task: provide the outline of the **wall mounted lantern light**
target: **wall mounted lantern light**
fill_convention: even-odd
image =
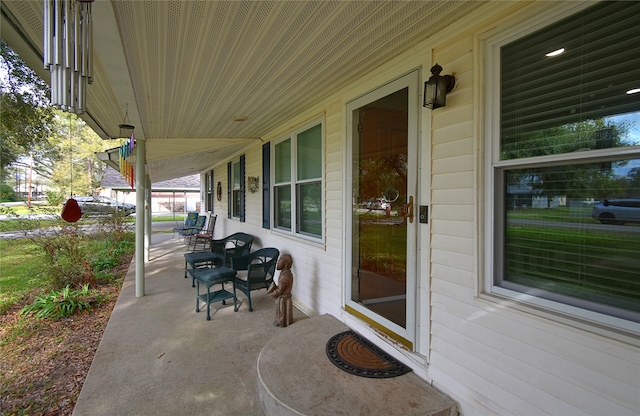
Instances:
[[[441,76],[442,67],[436,63],[431,69],[432,76],[425,83],[423,100],[423,106],[432,110],[446,105],[446,94],[452,90],[455,84],[455,79],[453,75],[445,75]]]
[[[44,67],[51,72],[51,103],[62,110],[77,114],[84,114],[86,107],[86,85],[92,83],[92,55],[93,43],[91,9],[91,3],[95,0],[44,0]]]

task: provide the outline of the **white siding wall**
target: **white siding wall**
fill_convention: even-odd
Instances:
[[[308,111],[263,139],[271,142],[291,130],[321,115],[325,117],[324,163],[325,235],[323,244],[309,242],[262,228],[262,193],[247,193],[247,219],[245,223],[227,219],[227,161],[215,168],[215,181],[223,184],[222,202],[215,201],[215,212],[219,215],[215,233],[216,239],[240,230],[256,235],[256,247],[274,246],[293,256],[294,298],[306,311],[343,316],[343,258],[345,254],[344,193],[345,106],[348,101],[418,67],[422,68],[423,81],[430,75],[428,69],[437,62],[444,68],[444,73],[456,75],[456,87],[447,100],[447,107],[433,111],[422,109],[420,202],[430,205],[430,225],[419,228],[421,257],[418,264],[420,280],[418,352],[413,363],[429,360],[428,373],[418,373],[432,380],[433,384],[457,400],[462,414],[513,415],[574,415],[578,414],[609,415],[638,414],[640,410],[640,350],[636,347],[562,323],[479,298],[477,289],[482,286],[480,230],[491,225],[480,223],[482,147],[481,90],[476,37],[486,31],[515,20],[523,21],[546,6],[498,2],[489,6],[398,58],[341,92],[332,99]],[[258,145],[246,149],[246,176],[262,176],[262,148]]]
[[[483,62],[474,49],[474,35],[494,27],[494,21],[482,23],[474,30],[436,46],[432,56],[445,70],[456,74],[456,88],[447,98],[447,107],[433,112],[431,137],[432,153],[431,187],[432,221],[431,247],[432,335],[429,372],[434,384],[459,402],[462,414],[543,415],[609,415],[638,414],[640,410],[640,352],[638,348],[556,322],[515,310],[507,305],[481,300],[476,296],[483,277],[478,256],[481,239],[478,232],[484,225],[478,223],[479,203],[483,190],[481,186],[482,138],[479,115],[482,102],[473,102],[482,95],[474,90],[482,68],[474,68],[474,62]],[[539,7],[510,15],[501,23],[508,25],[508,20],[514,17],[522,19],[525,14],[543,10]]]
[[[324,142],[325,156],[324,186],[325,202],[324,210],[325,232],[324,242],[307,241],[287,234],[262,228],[262,192],[246,192],[246,220],[244,224],[235,219],[227,219],[227,163],[215,167],[215,182],[221,181],[223,185],[223,196],[221,201],[215,204],[218,221],[215,232],[215,238],[221,238],[234,232],[242,231],[255,235],[254,248],[277,247],[283,253],[289,253],[293,259],[294,288],[292,293],[297,304],[307,313],[329,313],[338,314],[342,303],[342,279],[341,281],[343,237],[342,216],[342,144],[341,103],[338,101],[319,107],[315,112],[303,114],[298,121],[294,120],[291,125],[262,139],[266,142],[276,140],[288,131],[320,116],[324,116],[324,125],[325,133]],[[260,186],[263,180],[262,169],[262,144],[245,149],[246,165],[246,176],[260,176]]]

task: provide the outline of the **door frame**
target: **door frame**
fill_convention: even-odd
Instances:
[[[418,272],[419,268],[418,233],[418,202],[420,198],[418,192],[419,155],[421,151],[419,123],[422,115],[420,111],[420,71],[416,69],[374,89],[346,103],[345,109],[346,117],[345,154],[345,195],[344,199],[345,251],[343,277],[344,309],[350,314],[366,322],[411,350],[415,350],[418,342],[416,335],[419,320],[417,315],[419,299]],[[407,223],[407,227],[406,329],[387,319],[374,313],[360,304],[351,300],[352,260],[352,230],[353,188],[352,184],[353,166],[352,162],[353,154],[352,141],[358,130],[353,121],[353,111],[365,105],[403,89],[408,87],[408,164],[407,195],[413,196],[414,204],[413,223]]]

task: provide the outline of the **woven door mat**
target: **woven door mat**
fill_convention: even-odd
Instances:
[[[399,376],[412,370],[401,363],[355,332],[350,330],[334,335],[327,343],[326,350],[329,360],[339,368],[351,374],[363,377],[372,378],[387,378]]]

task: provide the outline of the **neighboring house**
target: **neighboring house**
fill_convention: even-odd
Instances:
[[[199,175],[191,175],[184,177],[152,183],[151,186],[151,210],[153,214],[161,214],[176,213],[181,215],[189,211],[200,211],[200,179]],[[136,204],[135,192],[120,173],[108,165],[101,183],[101,195],[108,196],[119,201]]]
[[[587,216],[578,222],[551,216],[560,210],[526,209],[526,213],[545,212],[546,217],[512,217],[510,208],[524,201],[510,201],[509,186],[530,190],[528,201],[544,187],[549,195],[562,195],[560,209],[639,190],[629,178],[640,157],[640,2],[467,2],[474,9],[452,18],[445,12],[433,18],[451,18],[452,22],[430,36],[406,36],[411,47],[399,54],[381,55],[377,64],[358,66],[362,56],[372,56],[398,33],[422,33],[421,14],[392,15],[403,27],[393,26],[389,16],[368,3],[303,3],[309,7],[344,8],[342,13],[372,13],[365,27],[380,35],[373,40],[361,34],[364,26],[302,24],[284,36],[254,7],[293,8],[298,15],[278,14],[280,26],[300,15],[321,16],[312,10],[302,13],[293,2],[216,2],[248,17],[229,34],[217,32],[230,17],[207,2],[171,2],[171,8],[192,7],[203,11],[192,20],[171,16],[171,35],[141,37],[135,18],[158,5],[154,2],[95,2],[96,7],[112,4],[119,25],[129,29],[122,41],[109,43],[130,62],[140,80],[135,89],[144,130],[148,172],[173,176],[198,168],[201,173],[201,210],[217,214],[215,238],[241,231],[254,234],[256,248],[273,246],[293,256],[294,304],[308,314],[331,314],[413,368],[416,373],[456,400],[462,415],[638,415],[640,403],[640,227],[601,225]],[[443,108],[423,108],[424,84],[436,62],[456,80]],[[356,36],[361,46],[338,56],[325,50],[299,55],[294,66],[279,52],[333,40],[336,44]],[[173,55],[149,41],[157,36],[181,45],[179,59],[207,51],[198,66],[181,63],[168,67],[153,60],[157,49],[164,60]],[[200,17],[215,15],[219,26],[207,21],[213,40],[207,45],[180,43],[186,21],[195,29]],[[97,124],[118,126],[118,103],[105,103],[112,90],[93,88],[105,100],[95,107]],[[247,42],[234,49],[236,39],[253,32],[267,38],[262,45],[279,59],[252,62],[255,44]],[[155,68],[164,74],[189,73],[195,80],[165,86]],[[210,84],[220,85],[225,97],[199,91]],[[266,119],[279,123],[256,132],[250,126]],[[335,58],[339,61],[319,75],[315,68]],[[194,131],[219,133],[210,139],[187,135]],[[354,79],[339,78],[344,68],[360,75]],[[159,99],[148,85],[166,88]],[[146,26],[161,31],[167,26],[154,21]],[[286,88],[299,83],[305,87],[293,94]],[[372,200],[385,202],[385,209],[372,208]],[[146,13],[145,18],[158,19],[167,13]],[[182,93],[193,85],[198,87],[185,99]],[[234,77],[218,79],[231,67]],[[437,2],[443,8],[464,2]],[[397,2],[410,8],[422,2]],[[274,72],[279,67],[290,68],[292,73]],[[109,86],[123,85],[116,75]],[[196,145],[213,149],[186,151]],[[113,45],[125,44],[127,54]],[[115,68],[119,54],[111,54]]]

